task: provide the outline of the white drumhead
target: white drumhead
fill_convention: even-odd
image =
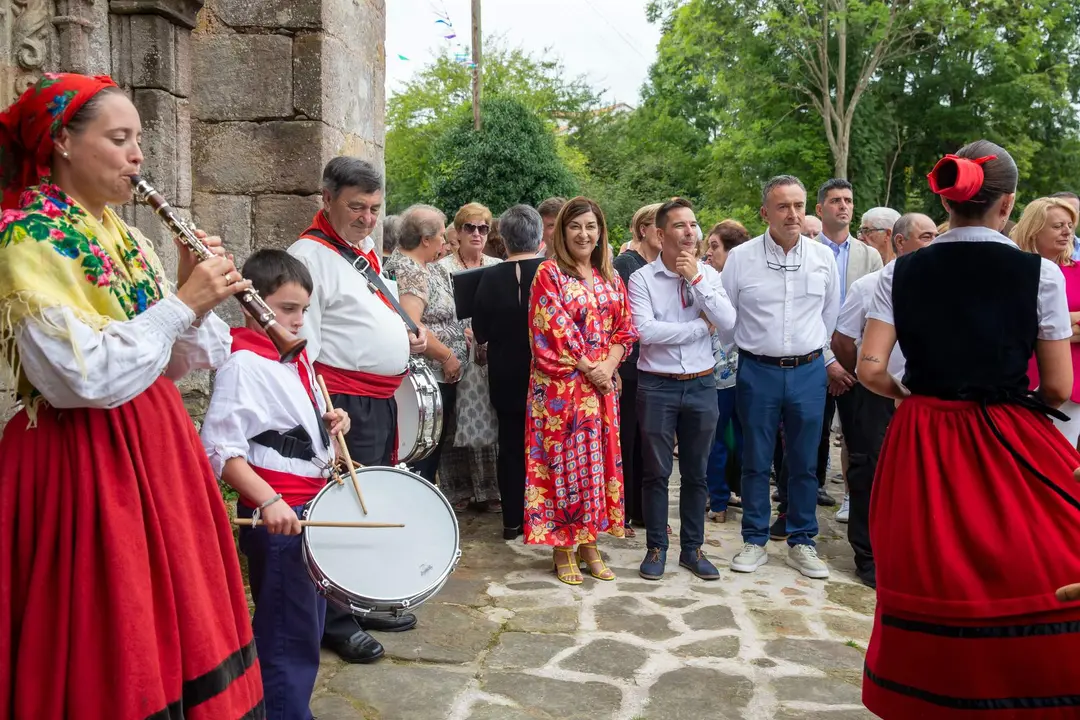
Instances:
[[[398,458],[402,460],[408,457],[414,452],[419,435],[420,413],[417,392],[412,378],[408,377],[401,384],[395,392],[395,399],[397,406],[397,414]]]
[[[309,508],[307,520],[339,521],[402,522],[406,527],[373,529],[307,527],[304,532],[307,551],[324,575],[351,596],[378,601],[395,602],[415,597],[429,590],[447,577],[456,562],[459,546],[458,525],[452,509],[439,491],[418,476],[396,468],[368,467],[356,472],[369,514],[363,514],[347,476],[344,485],[334,484],[322,491]]]

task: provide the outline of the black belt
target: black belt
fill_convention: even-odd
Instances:
[[[741,357],[746,357],[762,363],[788,369],[797,367],[811,363],[822,356],[823,351],[819,349],[805,355],[778,357],[757,355],[741,349],[740,348],[739,353]]]

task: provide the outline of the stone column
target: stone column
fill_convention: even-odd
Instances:
[[[194,35],[193,146],[194,214],[201,227],[221,233],[240,263],[254,248],[289,246],[307,226],[320,205],[321,168],[333,155],[356,154],[382,167],[385,130],[384,66],[385,0],[207,0]]]
[[[142,150],[145,156],[142,173],[184,217],[189,217],[192,200],[191,175],[191,33],[203,0],[110,0],[111,65],[113,77],[128,93],[139,112],[143,128]],[[175,279],[176,253],[172,237],[147,205],[134,202],[121,209],[122,216],[150,238],[163,261],[169,280]],[[193,415],[201,418],[209,390],[209,374],[204,372],[191,374],[178,384]]]

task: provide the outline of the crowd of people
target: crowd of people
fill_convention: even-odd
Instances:
[[[750,574],[769,561],[768,540],[786,540],[785,564],[811,579],[831,574],[815,547],[819,505],[836,506],[824,483],[833,426],[842,437],[845,493],[837,518],[847,521],[859,579],[877,591],[877,612],[862,685],[865,706],[883,718],[1013,717],[1022,709],[1050,719],[1074,716],[1080,695],[1068,658],[1080,619],[1079,490],[1080,389],[1076,369],[1080,322],[1076,194],[1032,199],[1012,225],[1019,171],[1006,149],[980,139],[944,157],[927,178],[949,219],[939,228],[928,215],[875,207],[857,216],[852,185],[836,178],[818,188],[812,215],[801,180],[781,174],[763,184],[760,236],[730,218],[703,232],[690,202],[679,197],[643,207],[631,219],[629,243],[615,252],[602,208],[585,197],[509,207],[497,220],[485,206],[470,202],[448,217],[432,205],[414,205],[386,223],[383,252],[373,240],[383,204],[383,178],[373,166],[354,157],[336,157],[324,168],[322,206],[289,250],[259,250],[238,270],[218,238],[197,233],[213,257],[203,260],[181,243],[174,286],[148,240],[109,207],[131,201],[131,177],[141,170],[141,120],[130,100],[108,78],[49,73],[0,116],[3,210],[0,222],[0,368],[22,407],[0,439],[0,718],[307,718],[322,644],[350,662],[371,662],[385,651],[367,631],[408,631],[418,623],[414,614],[353,613],[325,602],[306,572],[299,519],[339,461],[331,437],[340,432],[353,460],[367,466],[395,465],[398,443],[396,391],[418,362],[436,376],[445,418],[437,449],[412,469],[443,491],[454,510],[502,513],[504,539],[551,547],[553,572],[565,584],[614,580],[597,544],[599,537],[646,534],[639,576],[657,582],[667,574],[669,479],[679,462],[679,566],[706,582],[721,576],[702,549],[706,524],[741,515],[742,543],[726,565]],[[306,350],[284,361],[257,317],[232,330],[212,312],[226,298],[257,290],[284,329],[307,340]],[[186,413],[174,381],[199,367],[219,371],[200,437]],[[250,619],[230,523],[216,480],[239,492],[238,516],[254,521],[239,533],[256,611]],[[453,275],[481,269],[470,318],[458,313]],[[396,290],[357,275],[366,266]],[[324,379],[333,412],[316,385]]]

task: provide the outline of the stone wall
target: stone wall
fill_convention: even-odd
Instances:
[[[140,110],[144,131],[144,176],[185,216],[210,233],[221,235],[240,263],[257,247],[287,247],[308,224],[319,205],[319,183],[323,164],[337,154],[358,155],[383,168],[385,97],[385,0],[206,0],[162,0],[0,0],[0,107],[6,107],[45,70],[112,74]],[[120,209],[122,215],[150,237],[174,277],[176,256],[171,237],[147,207],[134,203]],[[205,402],[210,379],[204,373],[181,384],[194,415]],[[234,323],[240,319],[239,305],[229,301],[220,313]]]
[[[288,247],[307,226],[320,205],[321,168],[336,154],[354,154],[383,167],[384,120],[385,0],[209,0],[199,16],[193,39],[192,153],[193,211],[199,226],[222,235],[240,264],[255,248]],[[239,311],[234,307],[225,313],[235,321]]]

